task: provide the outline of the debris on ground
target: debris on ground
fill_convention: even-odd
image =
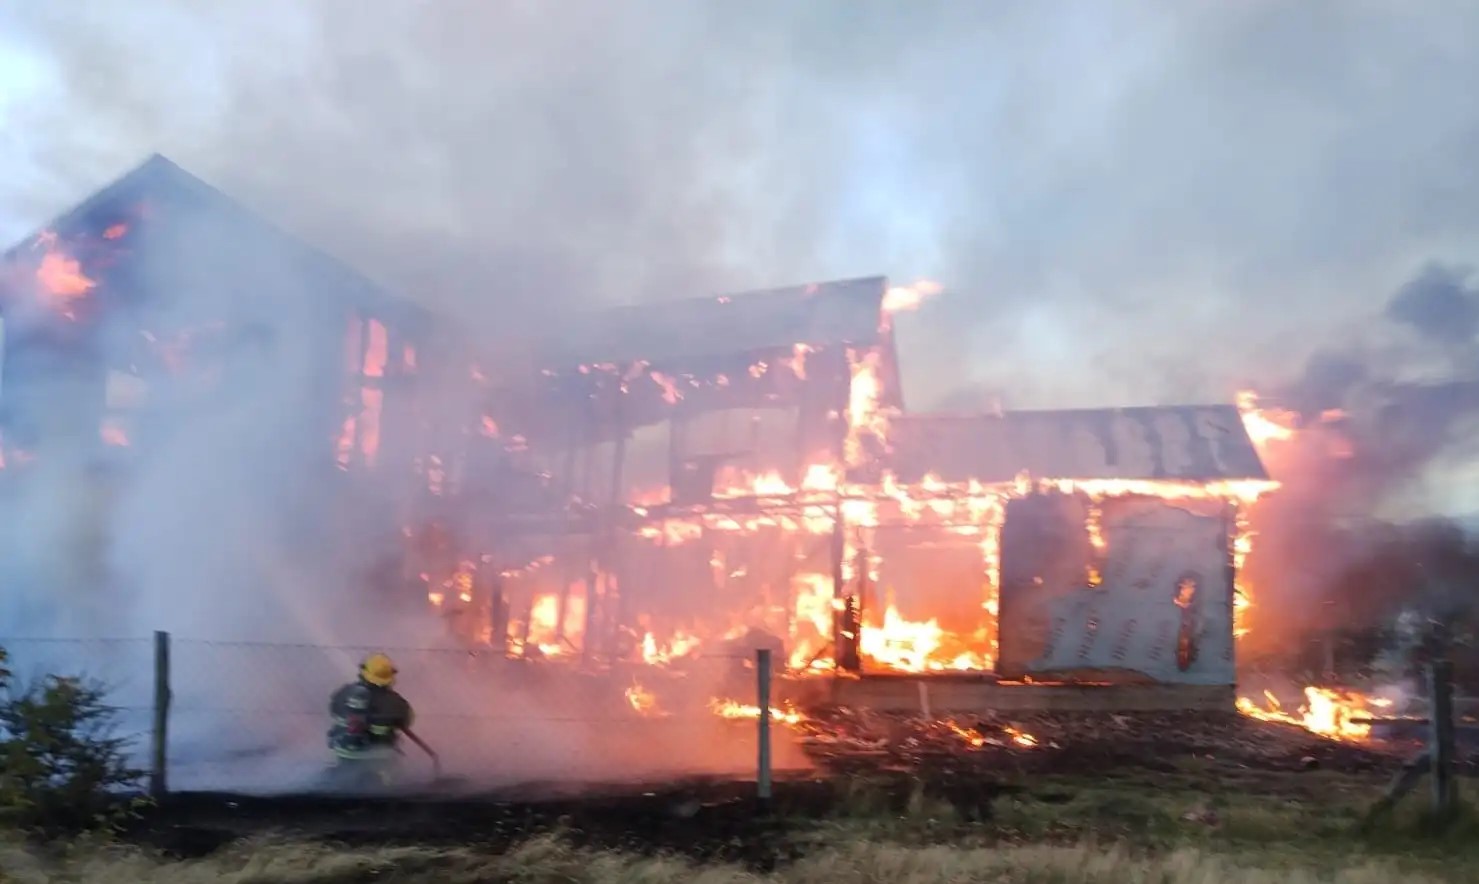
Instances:
[[[1277,770],[1385,771],[1396,768],[1411,750],[1409,744],[1340,742],[1289,725],[1256,720],[1238,714],[1191,711],[1136,713],[1072,713],[1062,712],[988,713],[939,718],[838,707],[816,710],[797,727],[805,753],[823,770],[836,774],[906,772],[945,767],[963,772],[1101,773],[1110,768],[1173,769],[1178,760],[1203,759],[1224,766]]]

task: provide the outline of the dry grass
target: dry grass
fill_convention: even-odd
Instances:
[[[584,882],[837,884],[955,882],[1042,882],[1046,884],[1252,884],[1335,882],[1365,884],[1479,881],[1479,815],[1469,808],[1442,833],[1425,824],[1419,799],[1374,831],[1364,832],[1357,826],[1377,784],[1335,774],[1231,777],[1224,772],[1192,770],[1154,777],[1034,778],[1028,788],[996,798],[986,819],[916,789],[902,804],[863,780],[853,784],[831,816],[790,819],[784,833],[732,835],[733,855],[760,857],[771,850],[803,858],[765,874],[734,865],[577,847],[555,836],[538,837],[502,854],[487,846],[353,848],[306,841],[264,840],[242,842],[199,860],[173,861],[129,847],[77,841],[61,855],[45,856],[0,841],[0,884],[59,881],[79,884],[225,882],[244,884],[357,884],[361,882],[500,882],[580,884]]]
[[[821,848],[802,860],[766,876],[728,865],[701,866],[673,857],[646,858],[574,848],[554,837],[535,839],[508,853],[493,855],[468,849],[391,848],[375,850],[348,850],[320,844],[262,842],[243,844],[203,860],[176,863],[153,858],[129,848],[77,847],[69,856],[45,859],[14,847],[0,853],[0,881],[114,884],[120,882],[275,884],[347,884],[396,882],[562,884],[629,882],[635,884],[739,884],[743,882],[783,882],[790,884],[926,884],[930,882],[1037,882],[1049,884],[1296,884],[1306,883],[1377,884],[1472,880],[1471,873],[1437,876],[1404,870],[1386,861],[1361,860],[1332,866],[1259,865],[1247,859],[1184,849],[1154,856],[1137,856],[1119,848],[1032,846],[1005,848],[911,847],[855,840]]]

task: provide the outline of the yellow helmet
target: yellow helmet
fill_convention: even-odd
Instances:
[[[388,687],[394,684],[397,671],[391,659],[383,653],[376,653],[364,658],[360,668],[360,678],[370,684],[383,687]]]

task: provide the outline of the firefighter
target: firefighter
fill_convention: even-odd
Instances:
[[[389,785],[396,762],[400,755],[399,738],[402,732],[417,743],[422,743],[410,729],[414,719],[412,707],[394,688],[397,671],[388,655],[376,652],[362,660],[357,681],[339,687],[330,700],[331,727],[328,733],[328,745],[337,757],[333,780],[339,785],[357,787]]]

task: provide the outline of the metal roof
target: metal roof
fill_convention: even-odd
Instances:
[[[551,365],[622,363],[644,360],[654,364],[727,354],[788,348],[796,344],[869,346],[879,341],[886,279],[880,276],[780,288],[729,295],[635,305],[591,313],[562,326],[541,349],[541,359]]]
[[[342,262],[293,236],[157,153],[4,252],[3,261],[23,261],[43,231],[52,232],[88,266],[88,255],[116,251],[104,239],[104,231],[120,222],[139,223],[167,255],[182,254],[179,262],[153,254],[149,275],[152,280],[168,279],[168,265],[179,263],[181,289],[199,289],[201,276],[218,269],[214,283],[222,287],[254,288],[250,279],[269,275],[263,264],[280,270],[290,268],[316,296],[347,302],[400,317],[401,321],[426,318],[425,311],[389,293]],[[124,279],[132,253],[126,247],[132,240],[132,233],[119,243],[125,246],[110,277]],[[250,294],[260,297],[269,293],[258,288]],[[182,260],[187,254],[196,254],[198,261]],[[194,265],[197,272],[193,277],[185,265]]]
[[[895,418],[890,431],[893,471],[903,481],[915,481],[929,473],[950,481],[978,480],[989,483],[1009,481],[1025,472],[1039,479],[1097,479],[1209,481],[1222,480],[1266,480],[1268,476],[1234,405],[1215,405],[1006,412],[998,415],[908,415]]]

